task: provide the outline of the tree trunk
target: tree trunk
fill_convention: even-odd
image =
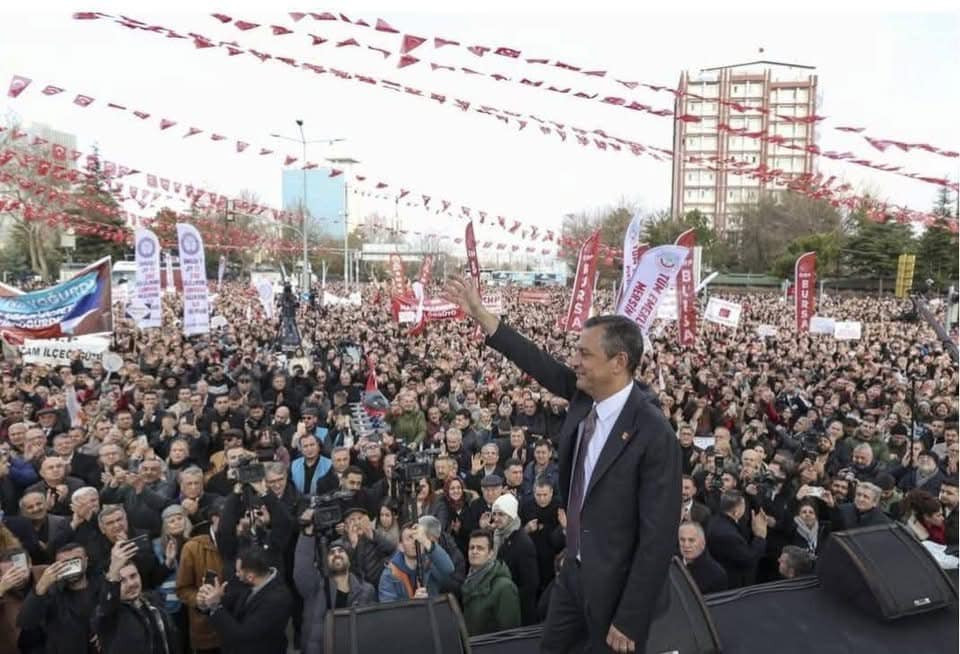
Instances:
[[[34,273],[39,272],[39,267],[37,257],[37,252],[32,230],[30,224],[24,224],[25,236],[25,240],[27,244],[30,260],[31,269]]]

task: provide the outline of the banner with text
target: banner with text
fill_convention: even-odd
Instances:
[[[584,243],[579,252],[578,263],[566,319],[564,326],[566,331],[581,332],[590,314],[597,275],[598,253],[600,234],[599,230],[591,235]]]
[[[860,340],[862,337],[862,323],[859,321],[837,321],[834,326],[834,338],[837,340]]]
[[[418,279],[424,288],[428,287],[432,277],[432,271],[434,260],[433,255],[424,255],[422,262]]]
[[[20,343],[26,338],[53,338],[69,335],[80,335],[113,331],[111,300],[111,261],[108,256],[85,268],[69,280],[47,288],[27,293],[12,293],[0,288],[0,331],[10,343]]]
[[[110,343],[108,338],[89,336],[73,339],[53,339],[45,340],[25,339],[23,345],[18,348],[25,364],[45,365],[56,368],[71,365],[74,353],[79,354],[79,359],[85,368],[89,368],[95,363],[101,363],[103,354],[108,351]]]
[[[800,256],[795,262],[795,314],[796,328],[799,333],[803,334],[809,331],[811,317],[814,315],[816,302],[815,290],[816,284],[816,252],[809,252]]]
[[[679,235],[674,244],[690,249],[684,260],[675,284],[677,299],[677,329],[678,345],[683,346],[691,346],[695,344],[697,333],[697,312],[694,273],[694,247],[696,243],[696,230],[691,228]]]
[[[663,245],[647,250],[644,254],[632,277],[617,309],[617,313],[624,315],[637,323],[643,332],[647,332],[657,314],[658,306],[667,288],[676,278],[690,249],[674,245]]]
[[[141,314],[135,317],[138,328],[157,328],[162,326],[162,311],[160,265],[160,249],[159,242],[156,236],[151,230],[141,228],[134,231],[136,272],[135,281],[134,301],[137,306],[136,313]]]
[[[477,252],[477,247],[474,230],[473,222],[470,221],[465,230],[465,245],[468,265],[471,277],[479,292],[481,285],[479,267]]]
[[[546,290],[532,289],[524,289],[519,292],[518,299],[520,303],[529,304],[550,304],[552,301],[550,291]]]
[[[389,255],[389,261],[391,277],[392,281],[391,286],[391,296],[398,297],[404,294],[405,290],[405,284],[406,280],[404,274],[403,262],[399,254],[393,254]]]
[[[188,336],[210,332],[209,317],[209,300],[204,248],[201,235],[194,226],[186,223],[177,223],[179,257],[183,288],[183,332]]]
[[[742,306],[738,303],[726,301],[718,298],[713,297],[709,299],[704,315],[705,320],[736,329],[738,326],[742,311]]]

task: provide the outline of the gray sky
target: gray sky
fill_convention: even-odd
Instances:
[[[358,174],[527,223],[557,228],[564,213],[606,206],[624,198],[652,211],[669,206],[670,165],[626,154],[605,153],[541,135],[533,123],[523,132],[486,117],[384,90],[209,49],[197,50],[188,41],[163,38],[103,21],[73,21],[72,11],[95,10],[116,13],[306,61],[390,79],[425,90],[610,133],[653,145],[671,147],[672,121],[454,72],[431,72],[423,63],[397,71],[396,61],[367,50],[330,47],[332,42],[352,37],[397,52],[400,37],[332,22],[291,21],[285,11],[254,2],[104,2],[83,6],[49,0],[0,4],[0,82],[5,90],[13,73],[33,78],[35,84],[17,100],[2,96],[0,110],[77,134],[82,148],[96,140],[105,158],[230,195],[249,188],[274,207],[280,204],[281,161],[254,153],[260,146],[299,152],[268,137],[271,132],[295,133],[294,119],[303,118],[308,138],[343,137],[350,139],[333,153],[359,158]],[[828,2],[803,2],[804,13],[772,12],[761,3],[673,3],[667,13],[624,12],[625,3],[601,2],[579,9],[554,2],[485,2],[481,13],[475,4],[421,1],[413,3],[352,2],[324,8],[372,22],[380,16],[405,33],[521,49],[526,56],[549,57],[610,71],[610,77],[674,86],[681,71],[753,60],[762,46],[765,58],[817,66],[821,91],[819,145],[929,175],[958,177],[958,161],[921,152],[875,151],[859,136],[836,132],[831,125],[865,126],[872,135],[960,150],[960,92],[958,88],[958,13],[943,2],[909,3],[909,14],[881,1],[835,13]],[[658,107],[672,107],[671,97],[544,67],[534,67],[488,55],[480,59],[452,48],[436,50],[428,43],[413,53],[430,60],[625,96]],[[821,159],[818,166],[890,201],[926,211],[931,206],[936,187],[880,172]],[[217,11],[255,22],[286,25],[299,33],[278,38],[262,28],[248,33],[220,24],[208,15]],[[406,225],[431,232],[462,233],[462,220],[407,210]],[[147,122],[105,107],[109,100],[154,114]],[[361,210],[392,214],[392,205],[362,200]],[[38,91],[47,83],[67,88],[60,96],[46,97]],[[71,102],[77,92],[97,98],[86,110]],[[331,43],[311,48],[306,32],[329,37]],[[160,116],[180,121],[166,132],[157,129]],[[246,154],[235,155],[234,138],[252,143]],[[181,137],[188,125],[206,130],[188,141]],[[308,158],[319,161],[329,150],[312,145]],[[480,229],[478,238],[503,239],[500,231]],[[211,130],[232,138],[211,143]]]

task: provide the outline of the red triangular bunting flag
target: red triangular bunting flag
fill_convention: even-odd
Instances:
[[[399,60],[397,68],[403,68],[407,66],[411,65],[420,61],[418,58],[408,55],[402,55]]]
[[[247,21],[238,20],[234,22],[235,27],[241,30],[246,31],[259,27],[259,24],[247,22]]]
[[[312,40],[312,45],[319,45],[328,41],[328,39],[321,37],[316,35],[310,34],[310,36]]]
[[[387,22],[383,20],[378,18],[376,21],[375,30],[384,32],[393,33],[399,33],[399,31],[392,27]]]
[[[86,107],[90,105],[94,100],[93,98],[88,96],[82,95],[77,95],[74,100],[74,103],[82,107]]]
[[[259,154],[262,155],[266,155],[271,154],[275,151],[269,149],[263,148],[261,148]]]
[[[231,22],[233,18],[223,14],[215,13],[211,16],[225,24]]]
[[[424,38],[411,35],[403,35],[400,53],[405,54],[422,45],[427,40]]]
[[[271,30],[274,35],[284,35],[292,33],[293,31],[285,27],[277,25],[271,25]]]
[[[302,12],[289,12],[288,15],[295,21],[293,22],[298,22],[304,18],[306,14]]]
[[[51,85],[47,85],[42,91],[43,94],[48,95],[55,95],[60,93],[65,89]]]
[[[355,39],[351,38],[337,43],[335,47],[358,46],[360,45]]]
[[[176,121],[165,119],[161,119],[160,124],[160,130],[164,130],[172,126],[176,125]]]
[[[284,163],[285,167],[290,165],[297,160],[297,157],[293,157],[288,155],[285,158]]]
[[[247,148],[249,144],[241,141],[237,141],[236,144],[236,149],[238,153],[242,152]]]

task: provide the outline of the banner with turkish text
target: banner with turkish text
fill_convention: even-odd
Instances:
[[[425,255],[422,261],[419,276],[419,281],[424,288],[428,287],[432,277],[432,271],[434,260],[432,255]]]
[[[674,245],[663,245],[647,250],[643,255],[621,299],[617,312],[636,322],[644,333],[648,331],[657,314],[657,310],[665,292],[678,275],[684,259],[688,254],[688,248]]]
[[[403,263],[399,254],[391,254],[389,257],[390,270],[392,279],[391,294],[394,297],[398,297],[404,294],[405,290],[405,281]]]
[[[210,332],[209,317],[209,293],[206,272],[205,255],[202,237],[194,226],[186,223],[177,223],[179,257],[183,288],[183,332],[188,336]]]
[[[795,262],[795,318],[797,331],[802,334],[809,331],[811,317],[814,315],[816,304],[815,290],[816,286],[816,252],[809,252],[800,256]]]
[[[691,228],[679,235],[674,244],[690,249],[686,257],[685,257],[675,284],[677,304],[677,332],[678,344],[682,347],[695,345],[697,333],[697,316],[696,295],[694,273],[694,247],[696,243],[696,230]]]
[[[577,268],[566,318],[564,325],[565,330],[579,332],[583,330],[583,325],[589,319],[597,275],[598,251],[600,240],[600,233],[598,229],[584,243],[579,252]]]
[[[69,367],[77,354],[81,364],[86,368],[91,368],[94,363],[101,363],[103,355],[108,351],[110,343],[109,339],[96,336],[85,336],[74,339],[25,339],[23,345],[18,347],[24,363],[49,366],[54,368]]]
[[[141,228],[134,231],[134,241],[136,269],[134,299],[136,308],[134,317],[139,328],[157,328],[162,326],[162,311],[160,265],[160,244],[155,234],[150,230]]]
[[[519,292],[518,297],[519,302],[526,304],[550,304],[552,301],[551,294],[548,290],[530,289],[524,289]]]
[[[167,293],[176,293],[176,288],[174,278],[174,273],[172,263],[172,256],[168,251],[165,256],[165,289]]]
[[[24,338],[46,339],[114,331],[111,304],[111,257],[105,257],[85,268],[71,279],[47,288],[27,293],[12,293],[0,287],[0,332],[12,343],[22,343]]]
[[[474,231],[473,222],[470,221],[465,230],[465,243],[467,259],[471,277],[479,291],[480,288],[480,276],[477,252],[477,246]]]

